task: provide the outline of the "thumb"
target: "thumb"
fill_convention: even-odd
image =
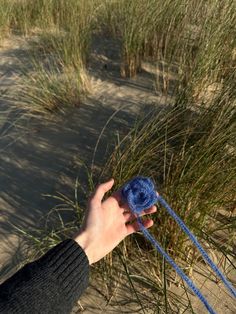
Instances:
[[[108,192],[112,187],[114,183],[114,179],[113,178],[108,181],[99,185],[98,186],[96,189],[94,196],[94,200],[101,202],[106,192]]]

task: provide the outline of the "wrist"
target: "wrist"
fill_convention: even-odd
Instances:
[[[88,236],[86,232],[84,231],[80,231],[80,232],[76,234],[73,238],[79,245],[84,251],[88,258],[90,266],[93,262],[94,264],[93,251],[91,247],[91,241],[90,241]]]

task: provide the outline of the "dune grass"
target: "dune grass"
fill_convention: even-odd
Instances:
[[[9,32],[10,28],[10,22],[11,10],[11,6],[10,6],[8,1],[6,0],[1,0],[0,3],[0,44],[1,46],[2,41]]]
[[[168,200],[197,235],[205,228],[210,232],[209,226],[216,217],[218,210],[227,208],[230,214],[234,207],[235,201],[235,193],[236,157],[234,149],[236,130],[234,103],[228,103],[229,91],[225,92],[210,108],[204,110],[200,114],[186,109],[171,109],[170,113],[167,109],[158,114],[152,113],[155,118],[150,117],[139,125],[118,145],[109,162],[104,168],[109,173],[117,180],[119,185],[136,175],[141,174],[153,177],[157,183],[158,189]],[[165,245],[174,255],[173,248],[179,247],[175,252],[183,253],[189,244],[179,233],[178,227],[171,220],[161,208],[156,218],[158,223],[157,238],[163,243],[162,235],[169,238]],[[175,242],[178,237],[178,243]]]
[[[166,109],[157,113],[153,112],[136,126],[117,146],[108,163],[105,165],[103,175],[109,175],[115,178],[118,187],[135,175],[144,175],[152,177],[156,182],[158,190],[166,199],[209,251],[213,250],[229,264],[231,269],[235,270],[233,263],[229,261],[229,257],[235,259],[236,255],[233,249],[236,221],[234,212],[235,208],[236,170],[236,153],[235,148],[236,138],[235,101],[236,101],[234,88],[227,85],[216,99],[206,108],[201,108],[198,112],[183,108]],[[178,261],[189,274],[203,261],[199,253],[174,221],[169,217],[164,209],[159,206],[157,214],[154,219],[155,224],[151,232],[173,258]],[[136,260],[137,254],[140,261],[143,257],[144,264],[149,268],[149,278],[156,278],[154,285],[158,285],[161,271],[160,267],[161,257],[156,255],[146,241],[141,241],[138,235],[125,240],[121,246],[122,255],[126,257],[126,262]],[[165,265],[165,270],[169,281],[169,266]],[[223,268],[224,262],[221,266],[227,274],[227,267]],[[215,279],[209,275],[209,268],[207,278]]]
[[[46,112],[48,116],[56,112],[64,112],[66,108],[79,106],[82,96],[86,91],[87,87],[86,78],[86,73],[82,74],[83,68],[76,72],[69,68],[50,65],[49,68],[45,69],[45,63],[37,63],[32,68],[33,72],[25,75],[21,80],[17,87],[16,93],[12,93],[10,97],[11,102],[17,107],[21,107],[28,116],[34,116],[45,115]]]
[[[168,1],[151,0],[145,1],[139,0],[103,1],[99,0],[79,1],[33,0],[10,1],[0,0],[0,26],[2,36],[8,31],[29,36],[36,35],[35,48],[39,54],[51,55],[63,62],[63,66],[78,73],[81,68],[85,69],[88,63],[92,38],[94,34],[112,36],[121,42],[121,75],[125,77],[132,77],[142,70],[142,61],[148,61],[157,66],[157,73],[154,78],[157,91],[166,94],[170,93],[177,98],[176,104],[188,106],[194,103],[206,104],[210,98],[205,95],[218,93],[222,86],[236,66],[235,48],[236,44],[236,2],[215,0],[203,1],[190,1],[186,0]],[[175,84],[171,84],[174,75],[176,79]]]
[[[187,93],[190,101],[192,96],[196,98],[211,85],[216,82],[220,83],[231,67],[235,67],[235,55],[236,11],[236,6],[234,2],[230,1],[190,1],[186,0],[168,1],[151,0],[147,1],[137,0],[132,0],[128,1],[107,1],[105,12],[106,27],[114,37],[120,37],[122,44],[121,58],[122,56],[121,71],[122,76],[129,77],[136,75],[142,69],[142,60],[148,60],[154,62],[162,62],[166,65],[163,70],[164,77],[167,72],[171,72],[172,65],[177,65],[178,78],[179,83],[176,87],[176,93],[180,93],[182,99],[183,97],[183,88],[185,97]],[[169,80],[165,79],[163,91],[168,90],[169,84]]]
[[[27,51],[29,62],[27,62],[28,70],[24,64],[20,73],[21,79],[17,84],[16,91],[20,90],[20,93],[16,92],[16,95],[9,95],[8,100],[29,113],[39,117],[57,110],[63,111],[69,105],[79,105],[81,96],[88,92],[89,86],[85,68],[88,57],[92,32],[96,18],[96,10],[101,0],[87,1],[66,1],[62,0],[58,1],[52,0],[48,1],[42,0],[30,1],[32,0],[24,0],[22,1],[13,1],[11,5],[11,11],[8,12],[9,25],[11,32],[27,36],[30,47]],[[2,2],[0,8],[2,10],[6,9],[6,3]],[[5,20],[1,18],[3,25]]]

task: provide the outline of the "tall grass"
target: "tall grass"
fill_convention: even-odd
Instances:
[[[117,180],[119,185],[136,175],[141,174],[153,177],[157,183],[160,193],[164,195],[196,234],[201,234],[201,230],[205,229],[211,232],[209,226],[216,217],[218,209],[233,209],[235,204],[236,166],[236,156],[234,148],[236,138],[235,103],[235,91],[227,88],[208,109],[202,109],[200,113],[192,112],[187,109],[178,109],[165,110],[160,113],[154,113],[141,123],[118,145],[109,162],[104,168]],[[157,216],[157,224],[156,235],[162,243],[165,238],[167,248],[173,253],[189,250],[189,244],[184,235],[180,235],[178,229],[164,211],[160,209]],[[178,237],[178,243],[175,242]]]
[[[86,75],[82,67],[76,71],[61,64],[61,66],[51,63],[49,67],[45,68],[45,63],[36,61],[38,62],[32,64],[32,71],[31,71],[23,76],[17,86],[16,90],[11,93],[9,99],[13,104],[14,106],[22,108],[27,116],[41,116],[47,113],[48,115],[58,112],[63,113],[66,108],[79,106],[82,95],[86,93],[88,86]]]
[[[236,26],[236,7],[235,2],[218,0],[198,1],[181,0],[173,1],[147,0],[111,1],[91,0],[87,1],[45,0],[28,0],[8,2],[1,0],[0,5],[0,27],[27,35],[38,34],[38,51],[52,54],[70,68],[86,67],[89,58],[91,41],[94,33],[105,33],[113,36],[121,41],[121,75],[125,77],[134,75],[142,69],[142,61],[147,60],[157,65],[159,74],[157,73],[155,80],[157,90],[167,93],[171,90],[172,73],[177,79],[172,94],[179,99],[179,104],[200,103],[207,103],[209,99],[206,94],[217,94],[222,87],[223,82],[235,68]]]
[[[136,126],[117,146],[109,161],[105,166],[103,175],[109,175],[116,178],[117,188],[132,177],[140,174],[152,177],[156,182],[158,190],[166,199],[203,243],[206,248],[215,250],[227,262],[229,257],[236,258],[233,248],[234,231],[236,220],[234,214],[235,204],[236,174],[236,153],[235,149],[236,137],[236,122],[235,91],[232,85],[226,84],[218,97],[206,108],[201,108],[198,112],[183,108],[167,109],[160,112],[153,112]],[[179,261],[190,275],[202,259],[199,254],[173,220],[167,214],[163,208],[158,208],[158,212],[154,219],[155,223],[151,232],[174,259]],[[148,243],[137,235],[125,240],[122,245],[121,251],[127,262],[138,259],[145,261],[146,267],[150,267],[149,275],[155,278],[154,285],[158,285],[162,271],[160,267],[160,256],[156,256]],[[167,280],[172,282],[170,268],[166,265]],[[231,262],[231,269],[236,269]],[[227,272],[227,267],[223,270]]]
[[[166,65],[163,70],[163,76],[167,72],[172,72],[173,65],[177,65],[179,83],[176,91],[182,96],[187,94],[196,98],[211,85],[215,83],[221,83],[224,76],[231,67],[235,67],[235,59],[232,55],[235,53],[236,15],[236,7],[235,2],[229,1],[190,1],[186,0],[168,1],[151,0],[147,1],[135,0],[128,1],[108,1],[105,10],[105,16],[106,22],[110,27],[110,31],[115,37],[119,36],[122,42],[121,55],[122,59],[121,68],[121,72],[122,76],[133,76],[141,70],[142,60],[148,60],[154,62],[162,62]],[[168,89],[169,81],[167,80],[165,89]]]
[[[28,69],[23,65],[21,73],[22,78],[16,87],[17,95],[10,95],[10,100],[31,114],[35,113],[51,112],[55,109],[63,110],[63,106],[79,104],[81,95],[88,91],[88,86],[85,68],[88,57],[92,32],[96,18],[96,11],[101,0],[83,1],[78,1],[74,0],[68,1],[62,0],[58,1],[52,0],[47,1],[43,0],[25,0],[21,1],[13,1],[12,5],[12,9],[8,17],[11,30],[30,37],[30,48],[27,52],[30,62],[28,62]],[[1,7],[4,9],[4,2]]]
[[[0,3],[0,44],[6,35],[9,34],[10,30],[10,22],[11,10],[11,6],[7,0],[1,0]]]
[[[90,45],[92,33],[96,19],[96,11],[100,2],[99,0],[89,1],[77,1],[73,0],[68,2],[69,1],[60,0],[62,1],[54,1],[51,14],[51,18],[53,22],[49,31],[43,30],[39,43],[41,46],[46,47],[50,51],[55,53],[60,56],[60,57],[66,65],[72,65],[76,67],[87,63],[88,56],[90,49]]]
[[[73,0],[69,1],[61,0],[47,0],[31,0],[13,1],[11,6],[12,8],[10,12],[6,11],[7,5],[5,0],[1,0],[0,11],[5,11],[11,28],[13,32],[17,32],[24,35],[30,35],[35,33],[43,36],[43,39],[47,38],[47,39],[51,44],[51,48],[58,52],[58,50],[67,58],[78,55],[85,61],[88,52],[92,29],[94,26],[94,22],[96,19],[96,12],[102,0],[93,0],[87,1],[83,0],[79,1]],[[4,25],[4,19],[2,23]]]

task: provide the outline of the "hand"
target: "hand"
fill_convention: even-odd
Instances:
[[[80,230],[73,238],[84,250],[89,260],[90,264],[97,262],[116,247],[125,237],[139,230],[139,226],[134,215],[130,211],[127,204],[122,204],[122,199],[119,191],[114,193],[104,201],[102,201],[105,194],[107,192],[111,189],[114,183],[113,178],[111,180],[98,186],[95,192],[89,201],[84,221]],[[152,207],[142,212],[140,216],[156,212],[156,206],[152,206]],[[143,222],[146,229],[153,225],[153,219],[148,219]]]

